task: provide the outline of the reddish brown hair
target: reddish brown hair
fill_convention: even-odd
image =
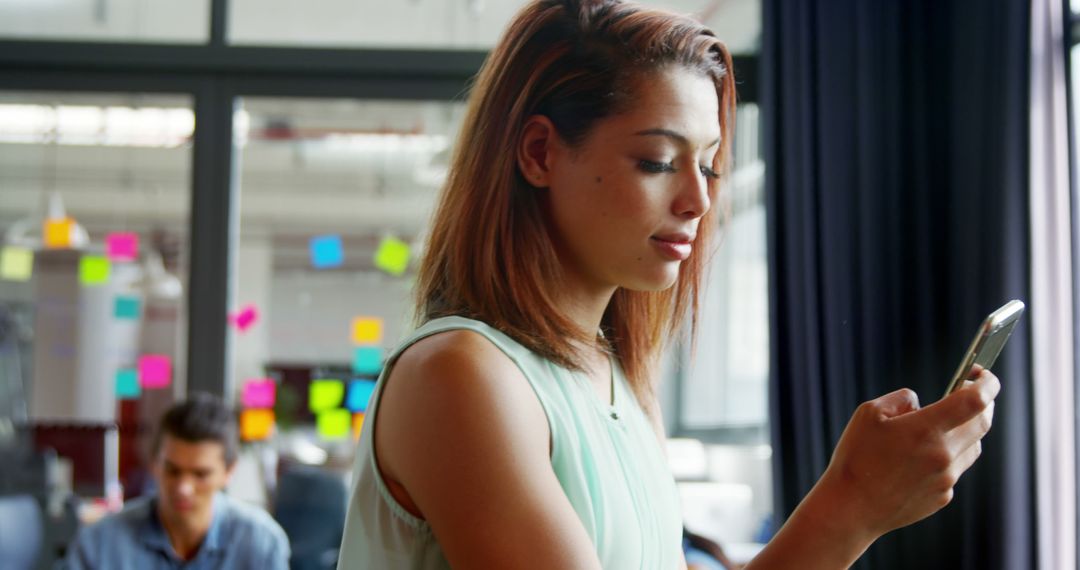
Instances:
[[[527,117],[538,114],[549,117],[562,139],[572,145],[580,143],[598,120],[617,114],[632,104],[638,80],[673,65],[687,67],[712,79],[717,87],[722,145],[713,166],[719,173],[728,174],[736,95],[729,51],[710,31],[696,20],[616,0],[537,0],[520,11],[482,67],[475,83],[447,180],[435,213],[417,283],[417,315],[421,321],[454,314],[484,321],[536,353],[570,369],[583,369],[574,342],[593,342],[592,334],[581,331],[560,311],[550,291],[559,286],[561,269],[541,208],[542,193],[529,186],[518,169],[515,153]],[[715,207],[701,221],[691,256],[681,265],[677,283],[665,291],[650,292],[617,289],[601,325],[639,401],[646,406],[653,392],[651,378],[664,339],[678,338],[684,317],[689,314],[694,331],[706,260],[719,224]]]

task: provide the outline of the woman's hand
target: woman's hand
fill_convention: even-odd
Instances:
[[[805,570],[830,570],[849,567],[881,535],[929,516],[950,502],[955,484],[981,453],[981,440],[991,426],[995,398],[1001,387],[994,374],[978,369],[972,374],[975,380],[936,403],[920,409],[915,393],[910,390],[900,390],[863,404],[856,411],[842,435],[826,472],[769,544],[749,563],[747,569],[799,568]]]
[[[981,454],[981,440],[991,427],[995,399],[1001,387],[997,377],[988,371],[977,369],[973,375],[974,380],[941,400],[921,409],[914,391],[903,389],[862,404],[853,415],[836,448],[829,466],[818,485],[830,487],[843,504],[834,504],[834,509],[841,512],[876,538],[894,529],[914,523],[936,512],[952,500],[954,484]]]

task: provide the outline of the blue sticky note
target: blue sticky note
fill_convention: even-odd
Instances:
[[[344,259],[343,247],[341,237],[337,235],[324,235],[315,237],[310,240],[310,252],[312,265],[316,268],[321,269],[342,266]]]
[[[346,399],[345,406],[348,410],[355,413],[360,412],[366,412],[370,400],[375,389],[376,381],[360,379],[350,382]]]
[[[136,399],[140,397],[141,391],[137,370],[133,369],[121,369],[116,372],[115,383],[116,398],[121,400],[130,399]]]
[[[139,319],[140,302],[139,298],[128,296],[116,296],[114,302],[114,316],[118,319]]]
[[[369,346],[355,348],[353,362],[353,371],[355,374],[368,375],[376,375],[381,371],[383,351],[381,347],[376,347]]]

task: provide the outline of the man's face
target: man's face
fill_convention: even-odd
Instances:
[[[154,472],[159,488],[159,499],[162,514],[172,520],[196,523],[207,519],[212,514],[213,496],[227,485],[232,472],[231,467],[226,464],[224,445],[215,441],[189,442],[164,433],[154,465]]]

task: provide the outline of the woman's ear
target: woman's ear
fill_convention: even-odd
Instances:
[[[550,186],[552,154],[554,145],[558,143],[558,136],[553,124],[545,115],[533,115],[527,119],[517,146],[516,152],[519,169],[526,181],[533,186],[539,188],[545,188]]]

